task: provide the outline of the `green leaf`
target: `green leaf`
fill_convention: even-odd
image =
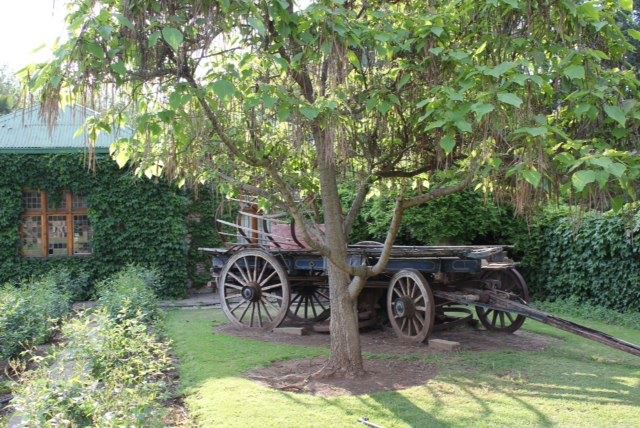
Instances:
[[[491,69],[484,72],[485,75],[489,75],[498,78],[508,71],[514,68],[516,64],[513,62],[504,62]]]
[[[397,88],[400,89],[406,85],[411,79],[411,75],[407,74],[400,79],[397,85]]]
[[[628,12],[632,12],[634,9],[634,7],[633,0],[620,0],[620,5],[622,9]]]
[[[440,120],[432,122],[425,127],[425,131],[427,131],[438,128],[442,127],[446,122],[445,120]]]
[[[214,82],[212,86],[214,91],[219,98],[223,99],[232,96],[235,92],[235,88],[233,84],[229,80],[221,79],[215,82]]]
[[[439,37],[444,31],[445,30],[441,27],[432,27],[430,31],[437,37]]]
[[[172,27],[166,27],[162,29],[162,37],[167,43],[174,51],[178,51],[183,42],[183,36],[181,32],[177,29]]]
[[[319,114],[320,110],[314,107],[310,106],[306,106],[301,108],[300,109],[301,114],[307,118],[307,119],[312,120],[316,118]]]
[[[635,30],[633,29],[629,29],[628,32],[629,35],[634,39],[638,41],[640,41],[640,31]]]
[[[462,120],[462,119],[455,122],[455,126],[462,132],[470,133],[472,131],[472,127],[470,123],[465,120]]]
[[[613,162],[607,169],[609,172],[618,178],[621,178],[624,174],[627,168],[624,164],[617,162]]]
[[[440,145],[446,154],[448,154],[452,152],[454,148],[456,143],[454,138],[450,135],[445,135],[440,141]]]
[[[347,50],[347,58],[349,62],[352,66],[358,70],[361,70],[361,65],[360,61],[358,57],[353,51],[349,50],[348,52]]]
[[[123,168],[126,165],[130,158],[128,152],[124,150],[120,149],[122,150],[118,150],[116,156],[115,155],[115,160],[119,168]]]
[[[593,183],[596,179],[596,175],[595,171],[591,170],[580,170],[573,174],[572,179],[572,183],[575,188],[580,193],[589,183]]]
[[[524,179],[536,188],[540,185],[541,178],[541,174],[537,171],[532,169],[526,169],[522,171],[522,175]]]
[[[523,100],[515,94],[506,92],[502,92],[497,94],[497,96],[498,100],[502,102],[513,106],[517,108],[521,107],[520,106],[523,102]]]
[[[537,137],[546,135],[547,131],[547,127],[546,126],[542,126],[540,127],[524,127],[520,128],[515,131],[517,133],[524,133],[528,134],[533,137]]]
[[[475,113],[477,122],[478,121],[479,123],[485,115],[493,111],[495,107],[494,106],[493,104],[487,103],[476,103],[471,106],[471,110]]]
[[[444,48],[442,47],[434,47],[429,49],[429,52],[437,56],[438,55],[443,52]]]
[[[265,35],[266,33],[266,28],[262,20],[256,17],[250,17],[248,20],[249,25],[255,29],[260,35]]]
[[[93,55],[101,59],[105,58],[105,55],[104,51],[101,46],[96,43],[90,42],[86,44],[86,47],[87,51]]]
[[[612,119],[619,123],[623,127],[625,127],[626,121],[625,113],[620,107],[612,105],[605,105],[604,108],[605,113]]]
[[[571,79],[584,79],[585,77],[585,68],[581,65],[571,65],[564,70],[563,73],[565,76]]]
[[[120,76],[124,76],[125,75],[127,71],[124,63],[122,62],[117,62],[110,65],[111,69],[115,72]]]

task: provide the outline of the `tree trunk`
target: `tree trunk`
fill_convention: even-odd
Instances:
[[[359,333],[357,311],[357,298],[351,298],[349,293],[350,275],[329,262],[328,269],[328,276],[330,291],[331,317],[330,323],[331,345],[331,356],[326,369],[327,374],[335,373],[350,377],[356,377],[364,374]],[[325,243],[331,253],[332,259],[347,260],[347,243],[343,226],[344,222],[341,201],[338,191],[332,141],[325,141],[325,135],[321,132],[316,132],[317,141],[321,141],[318,161],[325,228]]]
[[[328,280],[329,278],[331,313],[330,327],[331,339],[331,354],[327,368],[327,374],[335,373],[348,377],[358,377],[364,374],[358,323],[357,304],[357,299],[352,299],[347,291],[350,280],[349,275],[334,266],[329,265]]]

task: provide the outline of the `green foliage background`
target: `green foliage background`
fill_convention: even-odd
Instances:
[[[443,245],[513,243],[516,235],[527,230],[524,221],[515,217],[510,206],[496,203],[479,192],[465,191],[434,200],[425,205],[407,210],[396,243],[400,245]],[[355,224],[351,238],[352,242],[366,240],[384,241],[393,212],[394,201],[388,198],[373,198],[367,202],[360,217]],[[353,198],[352,192],[343,191],[343,199],[348,200]]]
[[[134,176],[130,171],[119,169],[115,163],[106,157],[99,157],[96,172],[88,171],[83,154],[28,155],[8,155],[0,155],[0,256],[0,283],[43,273],[54,267],[62,266],[77,274],[86,270],[92,282],[104,278],[130,263],[157,267],[164,280],[165,288],[159,291],[164,297],[185,295],[188,277],[195,276],[187,271],[195,269],[195,265],[187,261],[187,256],[200,245],[217,245],[211,236],[203,233],[195,233],[197,239],[188,240],[187,235],[192,226],[187,226],[187,214],[192,209],[210,209],[213,200],[195,202],[183,191],[163,180],[151,180]],[[94,232],[92,257],[66,257],[46,259],[23,258],[20,254],[20,241],[19,228],[22,212],[21,192],[23,188],[41,189],[52,195],[61,194],[63,190],[86,194],[90,203],[89,216]]]
[[[536,298],[548,300],[569,299],[578,302],[625,311],[640,311],[640,241],[640,205],[628,204],[621,211],[601,213],[591,212],[582,213],[568,208],[547,210],[533,221],[530,232],[520,235],[517,244],[518,251],[523,255],[522,270]]]

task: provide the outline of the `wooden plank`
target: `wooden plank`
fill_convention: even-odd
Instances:
[[[455,341],[450,341],[442,339],[429,339],[428,344],[430,347],[434,347],[439,350],[448,351],[458,351],[460,348],[460,343]]]
[[[286,334],[299,336],[308,335],[309,331],[306,327],[279,327],[272,330],[275,331],[273,332]]]

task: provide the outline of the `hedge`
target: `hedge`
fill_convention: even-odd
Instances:
[[[523,234],[516,245],[523,257],[522,269],[535,298],[547,300],[567,299],[623,311],[640,311],[640,245],[638,233],[640,229],[640,205],[629,204],[617,212],[582,212],[567,208],[547,210],[535,219],[528,234]]]
[[[151,180],[134,176],[129,170],[121,170],[106,156],[98,157],[96,173],[89,172],[82,153],[76,154],[30,155],[0,154],[0,212],[0,283],[44,273],[56,267],[64,267],[76,275],[87,271],[90,283],[103,279],[129,263],[158,268],[164,279],[165,288],[160,294],[166,296],[179,296],[185,294],[188,278],[195,276],[186,269],[195,270],[196,266],[188,263],[187,256],[195,251],[189,248],[188,234],[195,227],[187,224],[188,212],[200,209],[213,212],[215,203],[213,195],[201,202],[193,201],[188,193],[163,180]],[[93,231],[93,255],[89,257],[65,257],[46,259],[29,259],[21,256],[19,227],[22,213],[21,191],[25,188],[44,190],[51,195],[60,195],[64,190],[87,195],[90,207],[89,216]],[[192,246],[217,245],[216,237],[206,236],[201,239],[201,234],[191,241]]]

